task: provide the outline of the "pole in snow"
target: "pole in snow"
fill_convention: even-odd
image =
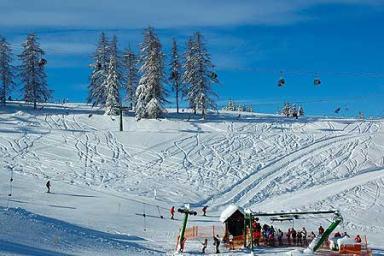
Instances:
[[[252,215],[252,211],[249,209],[245,209],[244,212],[245,212],[244,225],[244,247],[246,247],[246,241],[247,227],[249,224],[250,238],[250,248],[253,253],[253,238],[252,221],[253,217]]]
[[[123,109],[121,108],[119,109],[120,119],[120,131],[123,131]]]
[[[119,130],[122,131],[123,131],[123,110],[129,110],[129,108],[128,107],[124,107],[119,105],[116,105],[113,107],[119,109]]]

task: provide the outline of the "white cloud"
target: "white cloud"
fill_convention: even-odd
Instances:
[[[0,5],[0,26],[17,27],[60,27],[113,29],[117,28],[134,29],[152,25],[158,28],[173,28],[187,26],[216,26],[256,24],[265,25],[277,25],[294,23],[308,18],[301,12],[315,5],[332,3],[374,5],[381,5],[384,1],[374,0],[359,1],[355,0],[273,0],[243,0],[239,1],[231,0],[144,0],[137,1],[133,0],[57,0],[1,0]]]
[[[91,54],[95,47],[94,44],[81,43],[67,42],[45,42],[47,43],[42,43],[42,48],[48,53],[54,55],[72,55],[87,54]]]

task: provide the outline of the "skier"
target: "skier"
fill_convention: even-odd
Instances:
[[[302,233],[301,232],[297,232],[297,245],[303,246],[302,245]]]
[[[205,206],[202,208],[203,216],[206,216],[206,214],[208,206]]]
[[[297,240],[296,241],[297,234],[296,230],[292,227],[291,232],[294,246],[295,244],[296,246]]]
[[[206,237],[204,241],[202,244],[202,254],[205,254],[205,251],[207,247],[208,243],[208,239]]]
[[[170,210],[171,218],[173,221],[174,219],[175,208],[173,205]]]
[[[314,232],[312,231],[309,235],[308,237],[311,242],[316,236]]]
[[[282,246],[283,232],[279,229],[278,228],[277,234],[279,246]]]
[[[318,228],[319,234],[320,235],[322,235],[324,233],[324,229],[320,224],[319,230]]]
[[[261,231],[261,226],[259,222],[258,223],[259,219],[260,218],[256,218],[254,224],[255,225],[251,227],[255,230],[254,233],[254,237],[255,241],[254,241],[258,247],[259,245],[260,247]]]
[[[229,248],[230,250],[234,250],[235,248],[234,249],[233,235],[231,234],[229,234],[228,238],[229,244]]]
[[[47,193],[50,193],[51,184],[49,180],[48,181],[46,184],[47,189]]]
[[[306,231],[305,227],[303,227],[302,231],[301,231],[303,239],[303,243],[304,245],[308,245],[307,238],[307,229]]]
[[[275,241],[274,232],[269,232],[268,237],[268,244],[271,246],[275,246]]]
[[[361,241],[362,241],[360,236],[358,235],[357,235],[354,240],[357,242],[355,243],[361,243]]]
[[[288,244],[289,245],[291,245],[291,229],[289,228],[287,233],[286,233]]]
[[[214,241],[213,245],[215,245],[216,253],[220,253],[219,249],[220,241],[219,235],[217,235],[213,237]]]
[[[340,232],[336,232],[334,235],[335,239],[336,238],[342,237],[341,236]]]
[[[184,248],[186,240],[185,238],[181,241],[180,246],[179,252],[183,252],[184,250]]]

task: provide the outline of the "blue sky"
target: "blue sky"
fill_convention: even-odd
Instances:
[[[221,83],[216,88],[220,96],[219,103],[224,103],[230,98],[246,104],[253,104],[255,111],[274,113],[286,101],[302,104],[309,115],[332,115],[335,108],[342,107],[340,115],[355,116],[361,111],[368,116],[384,116],[384,62],[384,0],[359,0],[245,0],[241,1],[217,0],[169,0],[157,1],[145,0],[137,1],[111,0],[107,1],[43,0],[0,0],[0,33],[11,42],[15,53],[19,53],[21,43],[28,32],[36,32],[47,55],[47,70],[50,87],[55,91],[54,96],[56,100],[67,98],[71,101],[85,101],[92,54],[100,32],[105,31],[108,36],[118,35],[120,49],[130,46],[137,51],[142,38],[142,29],[149,25],[155,27],[161,39],[165,52],[168,53],[172,37],[176,38],[182,47],[187,37],[195,31],[201,31],[204,35]],[[276,86],[281,69],[284,73],[287,84],[283,89]],[[318,74],[323,82],[320,87],[313,87],[313,79]]]

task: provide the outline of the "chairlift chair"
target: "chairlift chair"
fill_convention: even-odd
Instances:
[[[38,63],[39,66],[41,67],[47,64],[47,60],[43,58],[41,58]]]
[[[282,71],[280,74],[280,79],[278,81],[278,87],[282,87],[285,86],[285,82],[286,84]]]

